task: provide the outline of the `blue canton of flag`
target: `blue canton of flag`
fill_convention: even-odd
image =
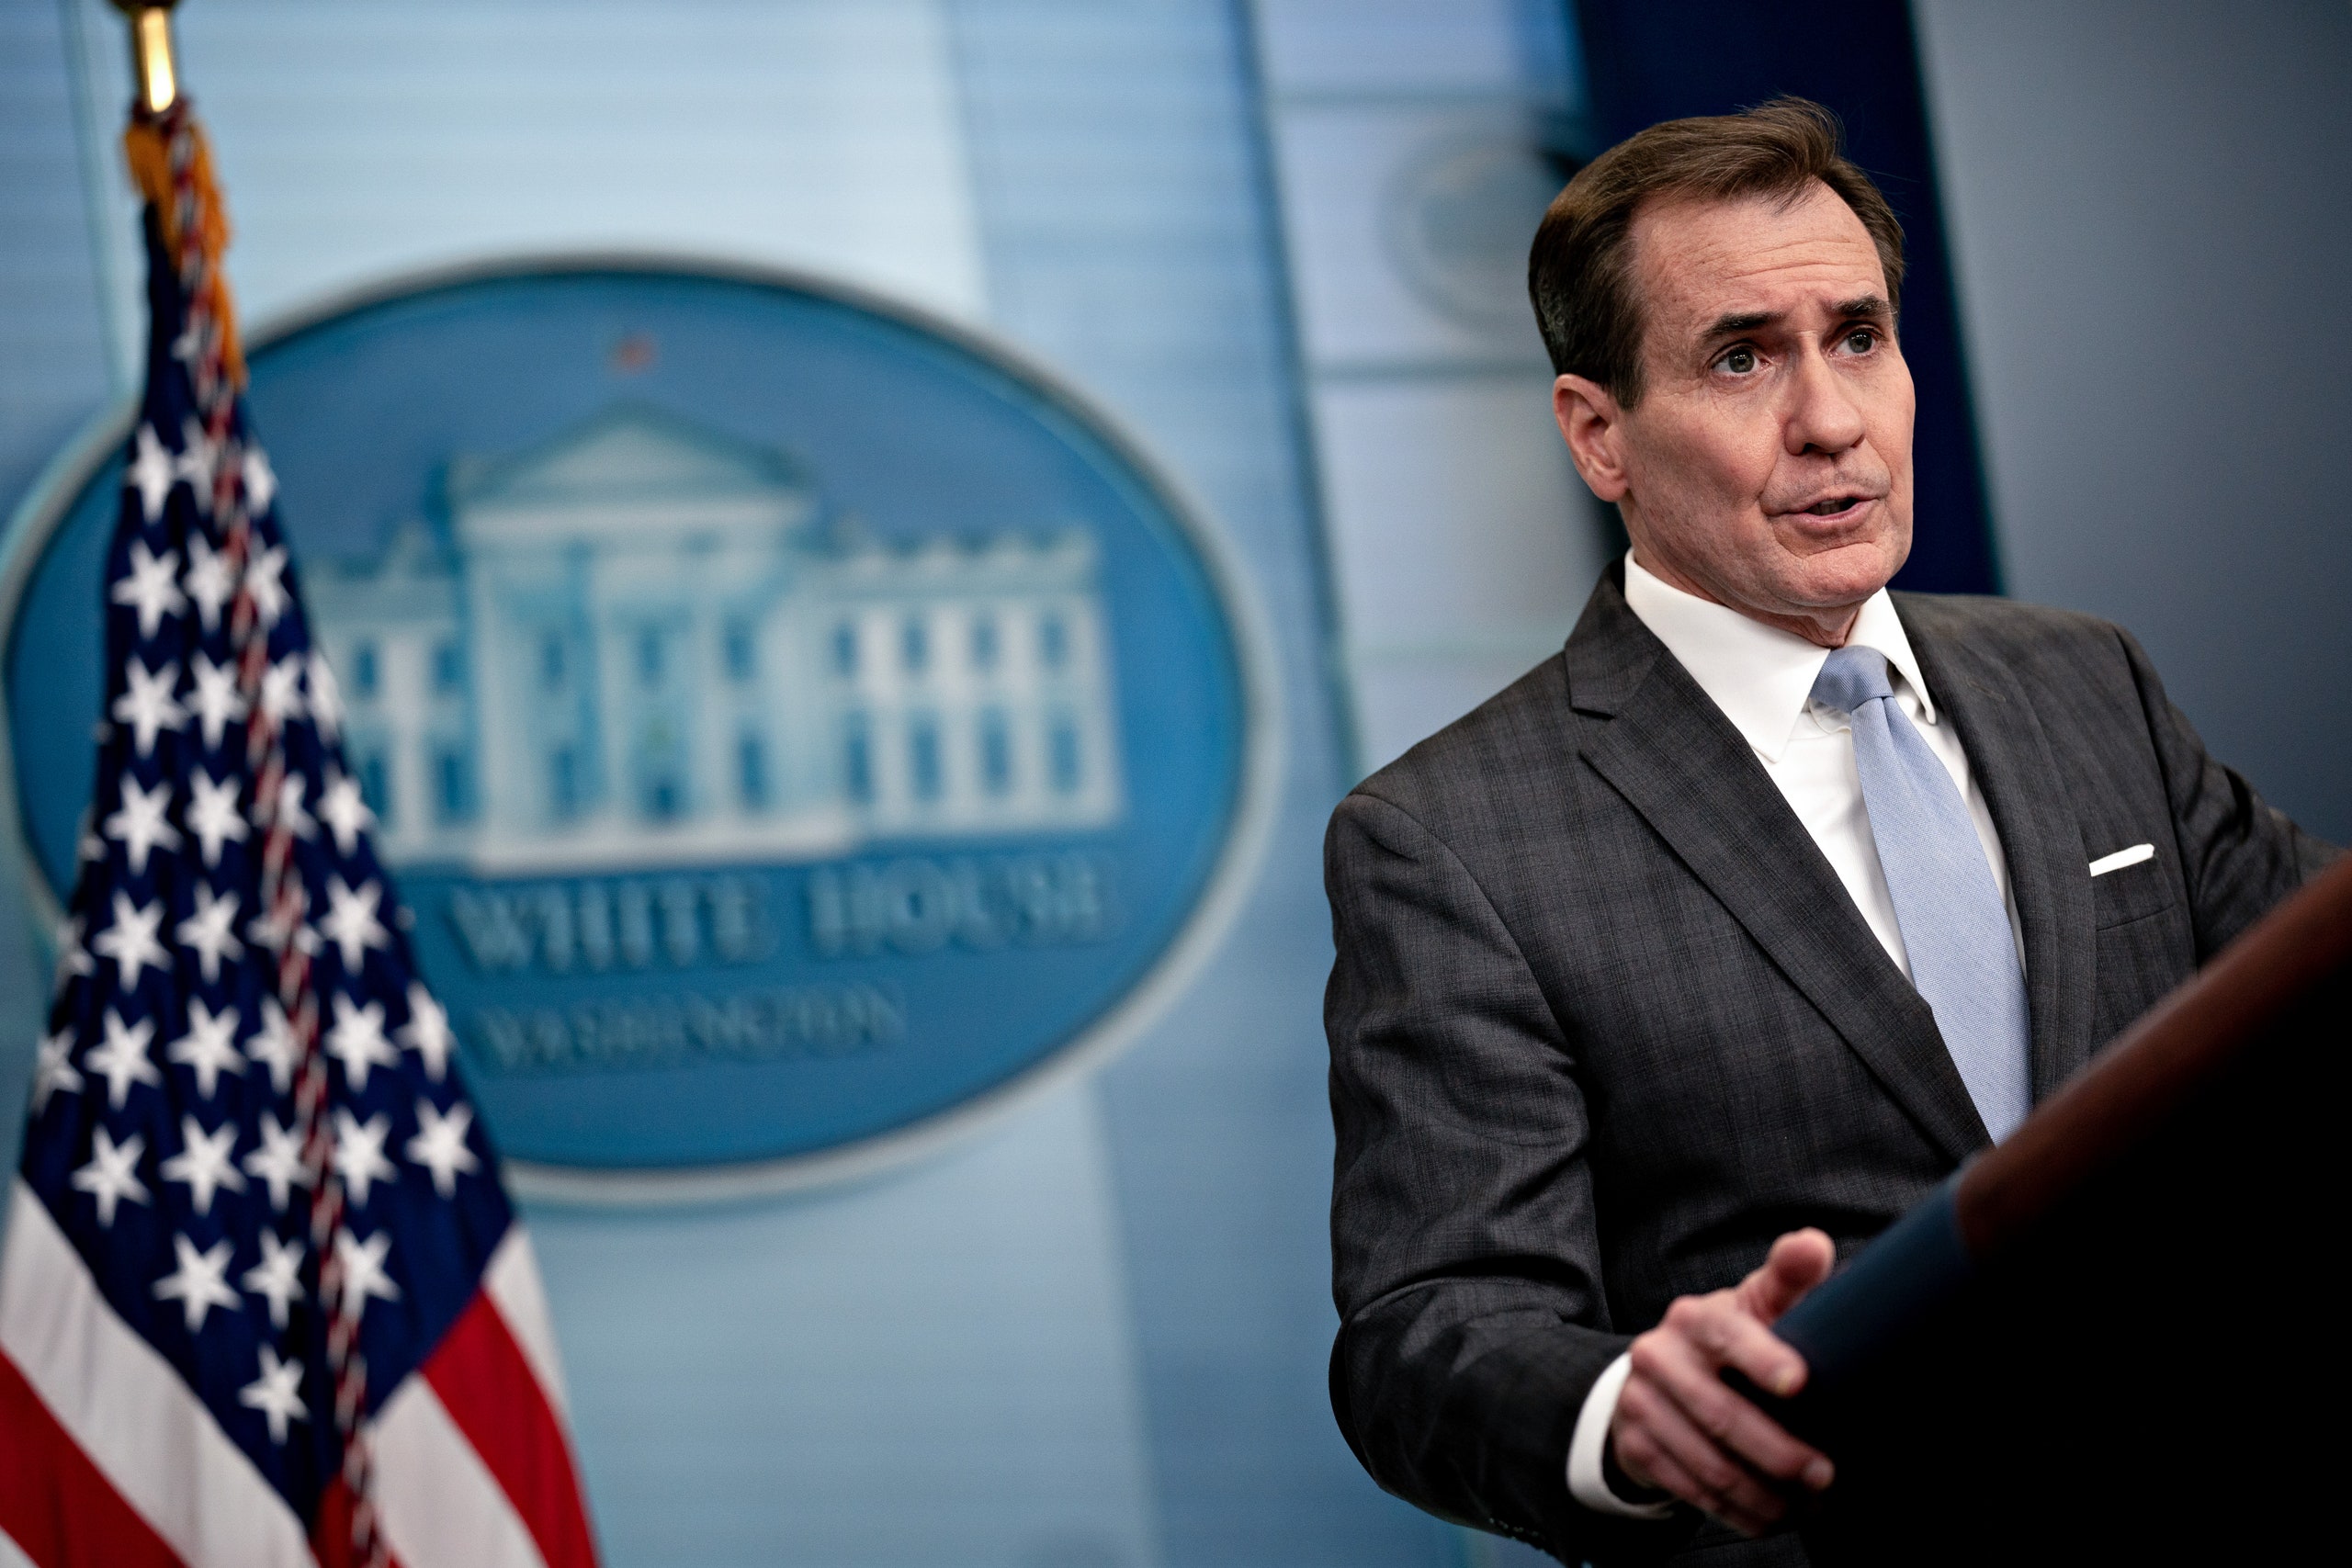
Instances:
[[[398,898],[370,843],[371,813],[342,755],[335,680],[312,644],[277,512],[277,481],[248,423],[218,250],[224,237],[201,139],[182,103],[148,131],[152,346],[105,582],[107,693],[96,772],[0,1272],[0,1526],[34,1561],[125,1561],[231,1562],[593,1562],[536,1273],[456,1066],[449,1021],[416,973]],[[486,1472],[502,1513],[450,1553],[435,1514],[465,1513]],[[50,1476],[51,1516],[24,1499],[35,1475]],[[89,1487],[118,1496],[127,1515],[108,1525]]]

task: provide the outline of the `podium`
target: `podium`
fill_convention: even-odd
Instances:
[[[2352,1318],[2340,1293],[2352,1112],[2343,1090],[2352,1045],[2352,859],[2347,857],[2250,930],[2031,1115],[2006,1142],[1980,1156],[1783,1318],[1777,1330],[1807,1358],[1809,1384],[1792,1402],[1758,1401],[1835,1459],[1839,1479],[1800,1528],[1815,1564],[2102,1562],[2295,1563],[2337,1560],[2347,1527],[2337,1519]]]

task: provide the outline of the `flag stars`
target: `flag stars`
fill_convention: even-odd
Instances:
[[[276,1000],[265,998],[262,1002],[262,1026],[244,1046],[248,1059],[268,1068],[274,1092],[282,1095],[288,1091],[294,1069],[300,1064],[300,1049],[286,1013]]]
[[[277,487],[277,478],[265,452],[257,446],[247,450],[243,459],[242,475],[249,516],[257,517],[270,510]]]
[[[149,967],[168,971],[171,962],[157,937],[166,909],[159,899],[143,906],[135,905],[127,894],[118,890],[112,896],[114,924],[91,939],[90,947],[95,953],[117,963],[122,987],[127,991],[135,987],[142,972]]]
[[[113,777],[81,829],[96,851],[76,922],[66,930],[61,973],[94,977],[40,1044],[31,1096],[36,1113],[63,1097],[86,1161],[69,1179],[108,1231],[126,1202],[149,1210],[125,1228],[140,1238],[130,1317],[152,1335],[175,1305],[198,1340],[217,1310],[230,1320],[206,1361],[254,1419],[231,1421],[232,1433],[281,1446],[309,1437],[306,1374],[320,1354],[287,1338],[297,1314],[318,1308],[320,1248],[337,1280],[331,1306],[349,1327],[377,1301],[405,1304],[392,1227],[369,1215],[378,1185],[399,1205],[424,1190],[405,1186],[413,1165],[446,1201],[494,1158],[472,1145],[476,1111],[424,1097],[447,1094],[456,1042],[449,1013],[400,965],[380,964],[362,987],[369,953],[395,950],[396,897],[363,847],[379,819],[335,746],[346,713],[334,667],[301,634],[293,566],[282,542],[221,543],[229,521],[270,513],[280,484],[263,451],[192,420],[171,440],[145,423],[132,433],[120,502],[159,530],[124,541],[107,604],[121,664],[101,731]],[[252,859],[273,828],[307,841],[276,897],[248,908]],[[266,932],[280,955],[336,953],[340,971],[311,970],[294,1016],[275,999]],[[330,1230],[305,1231],[301,1190],[322,1188],[331,1173],[348,1209]],[[266,1319],[271,1329],[243,1387],[213,1363]],[[284,624],[280,648],[224,658],[218,637],[232,622],[261,636]],[[323,1089],[330,1061],[339,1080],[313,1113],[279,1119],[296,1088]],[[191,525],[174,489],[184,482],[209,523]],[[380,1069],[390,1080],[380,1110],[360,1100]],[[169,1260],[150,1247],[148,1219],[171,1236]],[[402,1131],[397,1102],[415,1099],[415,1122]],[[105,964],[114,965],[121,992],[100,988]],[[256,747],[252,775],[243,773],[249,726]],[[192,326],[185,347],[217,353]],[[122,660],[119,646],[134,626],[141,645]],[[415,1051],[424,1077],[411,1079],[405,1052]],[[299,756],[274,754],[283,732]],[[161,1097],[129,1104],[141,1084]],[[325,757],[300,737],[311,724]]]
[[[301,688],[305,661],[298,655],[289,655],[269,665],[263,672],[258,700],[262,713],[271,724],[281,728],[288,719],[302,716],[306,707]]]
[[[327,886],[330,912],[318,923],[321,933],[339,947],[345,974],[358,975],[368,949],[389,947],[390,935],[376,914],[382,896],[382,884],[372,879],[355,891],[338,876],[330,875]]]
[[[431,1172],[436,1192],[444,1199],[454,1197],[458,1175],[477,1173],[480,1163],[466,1143],[472,1117],[470,1106],[460,1102],[444,1115],[428,1100],[417,1101],[417,1118],[421,1131],[405,1145],[409,1159]]]
[[[262,1413],[273,1443],[282,1446],[285,1442],[290,1420],[307,1420],[309,1413],[299,1391],[303,1369],[299,1359],[280,1359],[273,1348],[266,1344],[258,1347],[260,1377],[239,1391],[239,1404]]]
[[[182,1117],[183,1150],[160,1164],[160,1174],[164,1179],[187,1185],[191,1205],[198,1215],[207,1214],[216,1192],[222,1188],[237,1192],[245,1190],[245,1181],[233,1164],[232,1151],[238,1131],[234,1122],[226,1122],[215,1132],[208,1135],[196,1117],[189,1115]]]
[[[249,708],[236,689],[236,675],[234,664],[215,664],[200,650],[194,655],[191,663],[192,688],[188,694],[188,707],[198,719],[207,748],[218,750],[228,723],[243,718]]]
[[[142,1018],[135,1025],[125,1025],[118,1011],[108,1008],[103,1019],[104,1038],[100,1045],[87,1053],[84,1066],[107,1080],[109,1107],[120,1110],[133,1083],[160,1087],[161,1077],[149,1055],[154,1031],[153,1020]]]
[[[96,964],[84,940],[85,923],[81,917],[74,916],[62,922],[58,934],[58,954],[53,988],[61,988],[70,977],[93,976],[96,972]]]
[[[216,1015],[201,998],[191,998],[188,1005],[188,1032],[166,1048],[166,1060],[188,1066],[196,1076],[200,1097],[209,1101],[214,1096],[220,1073],[243,1075],[244,1063],[232,1043],[241,1015],[235,1007],[225,1007]]]
[[[126,665],[128,690],[115,700],[110,711],[116,720],[132,727],[137,755],[143,758],[152,753],[156,738],[164,730],[178,731],[188,715],[173,695],[178,671],[177,662],[165,663],[159,671],[152,671],[135,655]]]
[[[308,781],[300,774],[290,774],[280,781],[275,820],[298,838],[307,840],[315,835],[317,823],[305,806],[304,797],[308,789]]]
[[[303,626],[299,570],[269,524],[281,485],[266,456],[238,431],[243,408],[223,370],[225,320],[175,307],[155,323],[160,357],[153,423],[134,415],[115,502],[125,521],[101,606],[113,635],[100,740],[99,803],[57,847],[81,847],[76,919],[63,933],[58,1013],[31,1066],[37,1134],[55,1140],[40,1158],[119,1314],[136,1333],[153,1337],[266,1469],[265,1433],[304,1481],[339,1397],[361,1386],[345,1343],[375,1302],[407,1310],[408,1224],[428,1181],[444,1201],[492,1191],[496,1158],[455,1083],[453,1020],[413,978],[396,892],[366,844],[380,823],[339,744],[346,710],[334,667]],[[419,1290],[458,1282],[427,1277],[447,1239],[418,1233]],[[333,1367],[310,1320],[332,1312]],[[209,413],[182,423],[193,384]],[[169,1334],[170,1312],[181,1313],[186,1339]],[[126,1205],[144,1210],[109,1235]]]
[[[331,741],[337,735],[343,712],[339,683],[323,654],[314,650],[308,660],[307,687],[311,715],[323,737]]]
[[[141,540],[133,539],[129,547],[129,570],[112,585],[110,602],[135,609],[141,638],[153,638],[165,615],[175,615],[186,608],[187,602],[178,584],[179,558],[175,551],[156,557]]]
[[[213,1306],[239,1310],[241,1305],[236,1292],[226,1283],[225,1275],[232,1255],[233,1242],[224,1237],[200,1254],[186,1235],[175,1234],[172,1236],[177,1265],[174,1272],[158,1280],[153,1291],[158,1300],[179,1300],[182,1304],[186,1327],[191,1335],[199,1331]]]
[[[400,1055],[384,1033],[385,1008],[379,1001],[356,1008],[348,997],[337,993],[333,1001],[335,1019],[325,1042],[325,1051],[343,1065],[346,1077],[356,1091],[365,1091],[373,1066],[397,1066]]]
[[[59,1093],[77,1093],[84,1088],[84,1079],[71,1061],[76,1040],[70,1030],[62,1030],[43,1036],[39,1043],[31,1096],[33,1112],[40,1115],[51,1097]]]
[[[104,1124],[93,1128],[92,1161],[73,1173],[70,1185],[93,1196],[100,1225],[110,1228],[121,1199],[145,1205],[151,1201],[151,1194],[138,1177],[136,1168],[144,1152],[144,1137],[134,1134],[118,1146]]]
[[[242,1275],[242,1282],[247,1292],[266,1301],[273,1328],[285,1329],[292,1304],[304,1299],[305,1294],[299,1271],[305,1249],[300,1242],[287,1242],[266,1228],[258,1234],[263,1260]]]
[[[189,565],[184,579],[184,591],[198,610],[203,628],[208,633],[217,629],[222,609],[233,597],[236,587],[236,573],[228,557],[214,550],[202,534],[192,532],[188,540]]]
[[[140,493],[143,521],[152,525],[159,518],[175,478],[173,461],[151,425],[142,423],[135,434],[132,457],[126,466],[125,485]]]
[[[196,955],[204,979],[209,985],[219,981],[222,962],[239,959],[246,950],[232,928],[241,901],[238,893],[216,894],[209,885],[198,882],[195,888],[196,911],[175,928],[181,947]],[[237,1015],[232,1009],[227,1013],[232,1026]],[[202,1002],[191,1002],[191,1010],[202,1007]],[[211,1091],[208,1084],[204,1091],[209,1098]]]
[[[180,833],[166,820],[174,795],[168,784],[159,784],[151,791],[142,788],[135,778],[124,776],[120,807],[101,824],[105,836],[123,845],[131,873],[143,875],[150,854],[156,849],[176,850],[182,842]]]
[[[411,1020],[398,1031],[399,1042],[420,1055],[433,1082],[442,1080],[454,1039],[446,1010],[422,984],[413,981],[407,988]]]
[[[331,829],[338,852],[346,857],[354,853],[361,833],[375,824],[375,815],[365,803],[358,783],[349,775],[337,773],[330,775],[328,785],[320,801],[317,817]]]
[[[202,772],[190,773],[193,795],[186,815],[187,828],[198,837],[206,867],[217,866],[223,845],[230,840],[244,841],[248,836],[248,828],[238,804],[239,784],[234,777],[216,782]]]
[[[265,629],[272,628],[288,605],[288,594],[282,579],[287,561],[287,552],[283,547],[271,547],[251,559],[244,573],[243,587],[252,599],[261,625]]]
[[[244,1171],[265,1182],[274,1211],[284,1212],[293,1187],[310,1187],[311,1178],[303,1160],[298,1138],[292,1130],[281,1126],[271,1111],[263,1111],[258,1130],[260,1144],[244,1156]],[[246,1276],[250,1286],[253,1276]]]
[[[383,1146],[391,1128],[389,1115],[381,1112],[362,1123],[340,1107],[334,1113],[335,1131],[334,1166],[355,1206],[363,1207],[368,1202],[374,1184],[379,1181],[398,1182],[397,1169],[385,1156]]]
[[[210,438],[204,426],[192,417],[183,421],[183,449],[174,459],[175,477],[187,480],[198,512],[210,515],[214,483],[220,456],[220,445]]]
[[[370,1298],[398,1302],[401,1293],[385,1268],[391,1241],[389,1232],[379,1232],[363,1241],[347,1229],[341,1229],[335,1235],[336,1258],[344,1272],[341,1309],[359,1316]]]

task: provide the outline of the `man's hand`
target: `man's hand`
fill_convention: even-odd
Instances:
[[[1630,1350],[1631,1370],[1616,1404],[1610,1438],[1617,1465],[1634,1483],[1670,1493],[1750,1535],[1759,1534],[1784,1517],[1792,1486],[1821,1492],[1833,1481],[1833,1464],[1824,1454],[1797,1439],[1722,1381],[1721,1371],[1734,1368],[1760,1388],[1787,1398],[1802,1389],[1808,1371],[1797,1352],[1770,1332],[1770,1325],[1831,1272],[1834,1248],[1826,1233],[1809,1228],[1780,1236],[1764,1264],[1734,1289],[1675,1300],[1658,1327],[1634,1339]]]

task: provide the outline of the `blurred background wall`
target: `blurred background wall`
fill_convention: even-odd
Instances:
[[[1736,6],[1543,0],[412,0],[401,6],[191,0],[179,24],[187,80],[214,134],[239,234],[231,271],[250,321],[421,265],[545,250],[645,249],[812,268],[1002,333],[1123,417],[1193,491],[1241,553],[1277,631],[1287,762],[1272,852],[1221,954],[1165,1021],[1119,1060],[922,1167],[796,1200],[633,1213],[535,1207],[594,1508],[613,1563],[1394,1564],[1499,1562],[1517,1550],[1447,1529],[1378,1494],[1345,1452],[1326,1408],[1328,1157],[1317,1004],[1329,946],[1317,871],[1321,823],[1340,790],[1557,647],[1614,541],[1549,431],[1544,361],[1517,290],[1526,239],[1552,188],[1645,97],[1716,111],[1792,86],[1911,138],[1897,203],[1928,201],[1948,265],[1951,573],[1932,585],[1989,587],[2117,617],[2138,632],[2214,747],[2313,829],[2352,839],[2352,551],[2333,469],[2352,372],[2315,315],[2346,252],[2352,14],[2343,4],[1950,0],[1772,7],[1801,65],[1758,64]],[[138,350],[134,217],[114,146],[128,82],[119,22],[96,0],[0,0],[0,508],[14,508],[62,444],[128,387]],[[13,1104],[40,1009],[46,961],[6,865],[0,886],[0,1077]]]
[[[2340,843],[2352,840],[2352,536],[2346,528],[2344,452],[2352,417],[2352,366],[2324,320],[2352,244],[2352,8],[2324,0],[2270,0],[2253,6],[2128,0],[1922,0],[1916,6],[2007,591],[2019,598],[2084,609],[2121,622],[2139,637],[2210,745],[2301,822]]]

